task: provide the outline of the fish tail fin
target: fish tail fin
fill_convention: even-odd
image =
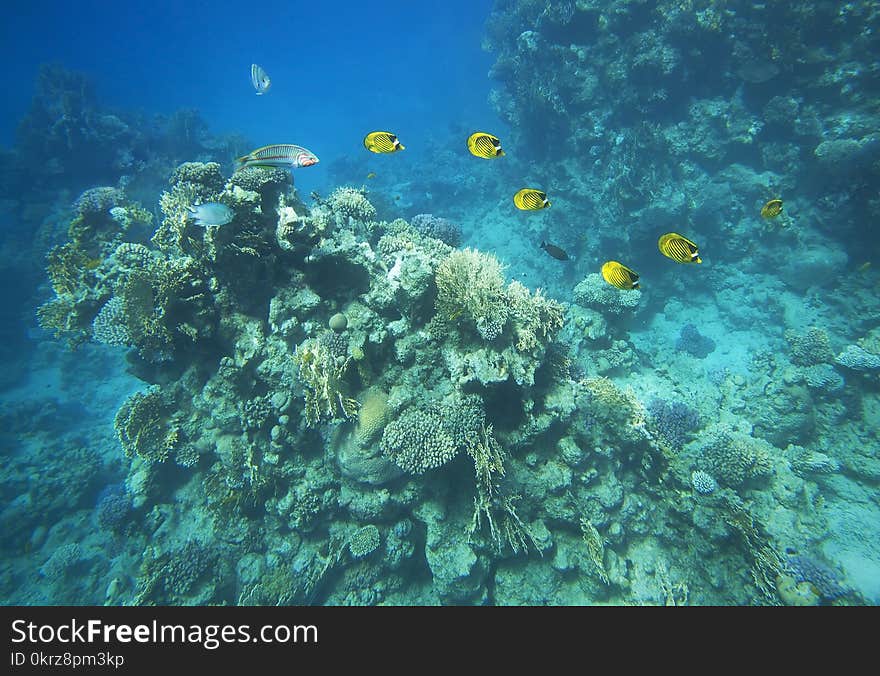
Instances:
[[[547,248],[546,247],[546,241],[542,240],[540,244],[540,248],[543,249]]]

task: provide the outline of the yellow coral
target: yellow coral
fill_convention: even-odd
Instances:
[[[359,443],[363,446],[367,446],[384,428],[388,420],[389,409],[388,404],[388,394],[380,389],[371,389],[365,395],[358,413],[358,422],[355,429],[355,435]]]
[[[360,403],[348,397],[343,393],[344,386],[343,380],[351,361],[351,357],[338,357],[333,355],[329,349],[316,340],[308,338],[297,350],[295,356],[300,378],[306,387],[305,421],[309,425],[314,425],[326,419],[351,418],[356,414]]]
[[[602,423],[603,428],[628,441],[635,441],[649,437],[646,428],[647,419],[645,409],[630,387],[623,391],[609,379],[605,377],[595,377],[582,380],[581,384],[591,396],[592,400],[591,410]]]
[[[563,307],[556,301],[543,296],[541,289],[537,289],[533,295],[528,289],[518,281],[512,281],[507,288],[507,294],[514,330],[517,339],[516,350],[523,352],[528,351],[539,345],[539,340],[547,337],[562,327],[564,319]]]
[[[473,326],[485,340],[492,340],[500,335],[508,317],[508,301],[505,291],[502,265],[496,257],[467,248],[452,253],[438,265],[436,272],[436,283],[438,291],[436,306],[438,317],[445,321],[462,320]]]

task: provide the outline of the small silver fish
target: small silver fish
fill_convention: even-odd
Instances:
[[[257,95],[261,95],[267,92],[271,85],[271,81],[264,69],[257,64],[252,64],[251,69],[251,80]]]
[[[233,219],[234,215],[233,211],[225,204],[213,202],[191,206],[188,210],[190,217],[194,220],[195,224],[204,227],[211,225],[218,226],[224,225],[228,223]]]

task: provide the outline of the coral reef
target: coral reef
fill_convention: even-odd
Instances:
[[[768,476],[772,471],[772,457],[775,449],[764,440],[755,438],[723,425],[713,425],[704,430],[694,449],[699,469],[706,472],[726,486],[737,488],[747,481]]]
[[[454,247],[458,247],[462,239],[462,231],[460,226],[447,219],[429,214],[418,214],[410,220],[411,227],[424,236],[438,239],[450,246]]]
[[[681,328],[675,347],[677,351],[684,352],[702,360],[715,350],[716,344],[712,339],[702,335],[696,327],[692,324],[688,323]]]

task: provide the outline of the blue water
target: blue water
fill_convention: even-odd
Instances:
[[[280,142],[301,144],[313,150],[325,164],[302,176],[305,193],[326,181],[326,164],[360,146],[364,128],[392,127],[406,138],[426,138],[445,133],[450,123],[481,127],[497,121],[487,102],[487,74],[493,59],[479,48],[490,1],[443,3],[382,2],[377,8],[368,3],[265,2],[253,9],[239,3],[211,2],[135,1],[123,7],[115,3],[90,0],[82,3],[37,2],[6,13],[1,31],[3,61],[16,67],[4,69],[2,84],[8,94],[0,127],[0,142],[11,145],[19,119],[27,112],[39,64],[55,62],[90,75],[103,106],[166,115],[182,108],[197,108],[214,132],[238,131],[259,146]],[[250,83],[250,63],[259,63],[273,79],[269,96],[257,97]]]
[[[877,3],[731,3],[522,1],[189,3],[34,2],[1,11],[0,162],[0,604],[315,604],[348,605],[524,604],[875,605],[880,602],[880,306],[880,238],[871,226],[880,216]],[[236,157],[276,142],[304,145],[320,163],[286,172],[236,168]],[[658,237],[670,231],[690,239],[702,262],[691,263],[659,249]],[[465,141],[476,130],[499,136],[505,156],[474,158]],[[227,222],[202,228],[187,218],[190,207],[222,201]],[[377,129],[396,133],[406,151],[373,155],[362,140]],[[519,210],[511,197],[523,187],[546,192],[549,209]],[[601,273],[614,260],[640,276],[638,290]],[[266,69],[273,86],[258,97],[249,80],[252,62]],[[782,199],[779,215],[761,208]]]

